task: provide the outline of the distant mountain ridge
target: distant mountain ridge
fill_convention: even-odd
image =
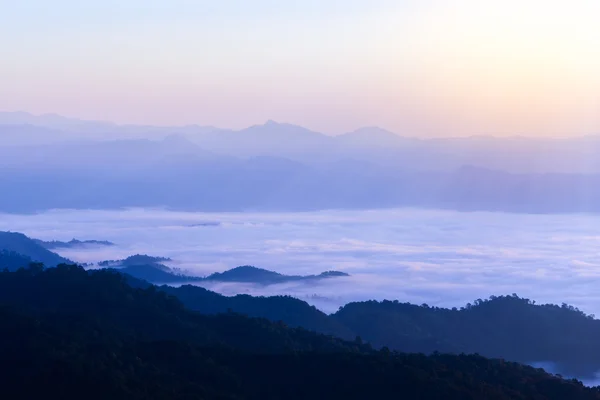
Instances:
[[[327,271],[317,275],[300,276],[296,275],[285,275],[275,272],[251,266],[242,266],[204,277],[188,275],[183,271],[171,268],[163,264],[172,260],[166,257],[151,256],[143,254],[136,254],[121,260],[106,260],[98,263],[98,267],[118,270],[118,271],[149,282],[162,284],[210,281],[250,283],[266,285],[295,281],[297,282],[304,281],[308,282],[323,279],[346,277],[350,275],[339,271]],[[70,242],[50,241],[43,241],[36,239],[32,239],[21,233],[5,232],[0,232],[0,270],[3,264],[14,269],[19,268],[15,266],[20,262],[20,267],[27,267],[30,262],[40,262],[51,268],[61,264],[73,264],[73,262],[50,251],[49,249],[74,248],[88,245],[99,246],[113,246],[112,242],[95,240],[83,241],[74,239]]]
[[[169,268],[161,264],[165,262],[172,261],[169,257],[163,257],[151,256],[144,254],[135,254],[124,259],[118,260],[107,260],[99,262],[99,266],[106,267],[125,267],[135,265],[156,264],[157,266],[161,266],[163,270],[167,271]]]
[[[54,249],[65,248],[77,248],[89,246],[115,246],[115,244],[109,241],[99,240],[83,240],[73,239],[67,242],[59,241],[45,241],[34,239],[36,243],[50,250]]]
[[[555,363],[557,369],[578,376],[593,376],[600,368],[600,343],[597,339],[600,334],[600,320],[568,305],[541,305],[515,295],[492,297],[486,300],[478,299],[462,308],[449,309],[391,301],[370,301],[349,303],[333,314],[327,315],[304,301],[285,296],[271,297],[255,297],[244,295],[229,297],[220,295],[200,287],[187,284],[179,287],[159,286],[159,290],[179,298],[189,309],[208,314],[216,314],[231,311],[287,323],[291,325],[350,339],[357,335],[372,345],[407,352],[431,353],[437,351],[452,353],[477,353],[490,357],[499,357],[526,363],[545,361]],[[0,269],[17,270],[19,262],[28,265],[32,261],[70,262],[50,252],[22,234],[0,233]],[[113,270],[125,275],[132,286],[146,289],[154,285],[139,277],[153,273],[162,273],[177,279],[176,284],[186,283],[177,273],[158,263],[151,265],[137,265],[134,261],[131,265]],[[248,279],[252,273],[257,281],[277,279],[283,275],[252,267],[241,267],[221,274],[230,279],[239,279],[240,274]],[[132,259],[147,260],[149,256],[137,255]],[[340,273],[326,273],[316,276],[331,275],[339,277]]]
[[[294,275],[285,275],[275,272],[251,266],[239,266],[223,272],[214,273],[205,277],[189,275],[182,271],[168,267],[162,263],[171,259],[143,255],[135,255],[123,260],[113,260],[100,262],[99,266],[106,268],[114,268],[118,271],[155,284],[161,284],[195,282],[226,282],[249,283],[268,285],[290,282],[307,282],[324,279],[350,276],[346,273],[337,271],[327,271],[317,275],[300,276]]]
[[[50,267],[53,267],[60,264],[72,264],[72,261],[60,256],[57,254],[50,251],[40,244],[21,233],[11,232],[0,232],[0,250],[15,253],[25,257],[34,262],[38,262]]]
[[[306,281],[315,280],[338,277],[347,277],[351,275],[338,271],[327,271],[317,275],[299,276],[289,275],[285,275],[252,266],[240,266],[221,273],[214,273],[204,278],[205,282],[206,281],[236,282],[257,283],[267,285],[295,281]]]
[[[238,212],[242,211],[287,212],[332,209],[369,209],[406,207],[529,213],[600,213],[600,136],[559,139],[515,137],[499,138],[482,136],[432,139],[401,136],[377,127],[361,128],[347,134],[328,136],[299,126],[271,121],[239,130],[194,127],[164,127],[130,126],[65,119],[57,116],[36,117],[26,114],[0,114],[0,194],[0,211],[15,213],[39,212],[51,209],[96,209],[142,207],[162,207],[177,210],[212,212]],[[19,121],[30,124],[15,125]]]

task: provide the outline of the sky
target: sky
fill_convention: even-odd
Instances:
[[[575,136],[600,132],[600,23],[600,2],[596,0],[259,0],[53,0],[0,0],[0,110],[59,114],[87,119],[162,125],[198,124],[240,129],[269,119],[298,124],[333,135],[374,124],[408,136],[522,135],[533,136]]]

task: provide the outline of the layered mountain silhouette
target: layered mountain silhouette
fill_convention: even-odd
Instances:
[[[214,273],[204,278],[204,280],[209,281],[234,282],[241,282],[265,284],[274,284],[295,281],[309,281],[329,278],[346,277],[350,275],[340,271],[327,271],[317,275],[299,276],[284,275],[271,271],[251,266],[240,266],[221,273]]]
[[[114,268],[133,277],[153,283],[160,283],[211,282],[228,282],[251,283],[263,285],[269,285],[290,282],[308,282],[330,278],[348,277],[346,273],[338,271],[327,271],[317,275],[300,276],[296,275],[286,275],[252,266],[241,266],[222,272],[213,273],[205,277],[193,276],[179,270],[171,268],[162,263],[172,260],[164,258],[141,255],[135,255],[123,260],[113,260],[100,262],[99,266],[106,268]]]
[[[286,296],[258,297],[243,295],[228,297],[188,284],[179,287],[155,286],[148,281],[164,283],[186,283],[184,276],[160,263],[168,259],[137,254],[126,260],[108,262],[105,272],[122,275],[128,285],[143,290],[152,288],[177,298],[189,309],[205,314],[217,314],[231,312],[283,322],[290,326],[353,340],[357,335],[377,349],[384,348],[406,352],[434,353],[439,352],[456,354],[473,353],[525,363],[545,362],[554,364],[555,369],[571,376],[593,377],[600,368],[600,345],[597,338],[600,333],[600,320],[566,304],[559,305],[537,304],[533,301],[513,295],[507,296],[493,296],[485,300],[478,299],[459,309],[449,309],[391,301],[351,302],[332,315],[327,315],[304,301]],[[0,270],[15,271],[28,266],[31,262],[50,261],[46,266],[53,266],[60,262],[68,262],[23,235],[14,233],[1,233],[0,238]],[[208,278],[237,282],[248,282],[268,284],[290,278],[295,281],[321,279],[343,275],[337,272],[305,277],[290,277],[252,267],[240,267]],[[29,296],[43,296],[40,292],[31,292]],[[41,271],[38,265],[33,271]],[[186,277],[201,280],[207,278]]]
[[[55,266],[59,264],[72,263],[71,261],[52,252],[34,240],[21,233],[11,232],[0,232],[0,251],[7,253],[17,254],[25,258],[29,262],[38,262],[50,267]],[[26,268],[27,264],[21,266]]]
[[[76,248],[87,247],[110,246],[114,246],[115,244],[109,241],[99,240],[83,240],[73,239],[67,242],[59,241],[50,241],[34,240],[39,244],[49,250],[64,248]]]
[[[0,273],[0,318],[3,322],[0,338],[1,366],[3,370],[0,380],[4,392],[15,398],[58,397],[68,399],[86,398],[171,399],[189,398],[230,399],[281,399],[332,398],[355,399],[375,398],[507,400],[512,399],[584,400],[600,398],[598,388],[587,388],[577,381],[563,379],[539,369],[500,359],[489,359],[478,355],[424,354],[397,353],[387,349],[375,350],[359,337],[349,341],[287,326],[283,323],[248,317],[233,312],[205,315],[186,309],[178,300],[153,286],[145,288],[131,287],[123,275],[110,271],[86,271],[79,267],[62,265],[45,270],[34,268]]]
[[[26,114],[0,113],[0,192],[10,192],[11,196],[0,196],[0,212],[29,212],[60,208],[84,208],[162,207],[200,211],[300,211],[326,209],[368,209],[388,207],[413,207],[536,213],[600,212],[600,137],[593,136],[568,139],[505,138],[479,137],[438,139],[419,139],[400,136],[376,127],[363,128],[340,136],[329,136],[297,126],[270,121],[238,131],[198,127],[160,127],[126,126],[98,122],[74,121],[56,116],[37,117]]]

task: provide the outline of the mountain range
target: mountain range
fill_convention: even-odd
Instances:
[[[274,322],[282,321],[287,325],[350,340],[359,337],[377,349],[387,348],[398,351],[430,354],[436,352],[455,354],[476,353],[486,356],[533,364],[540,362],[551,363],[556,370],[570,376],[593,377],[600,368],[600,345],[596,338],[600,335],[600,320],[569,305],[536,304],[533,300],[521,298],[515,294],[507,296],[492,296],[488,299],[479,299],[461,308],[449,309],[391,301],[367,301],[349,303],[330,316],[301,300],[286,296],[258,297],[243,295],[227,297],[198,286],[187,284],[176,287],[166,285],[156,286],[143,277],[162,283],[186,283],[182,276],[160,263],[167,259],[135,254],[127,261],[120,261],[119,268],[114,270],[115,262],[108,262],[105,272],[121,274],[129,286],[142,290],[152,289],[175,297],[187,308],[203,314],[213,315],[231,312],[267,319]],[[34,261],[46,260],[51,268],[61,261],[61,265],[70,262],[47,250],[24,235],[13,233],[1,233],[0,238],[0,270],[16,271]],[[330,273],[308,277],[286,276],[252,267],[241,267],[207,278],[227,281],[269,283],[285,279],[302,280],[308,285],[316,279],[327,279],[344,274]],[[162,272],[176,280],[162,282],[148,270]],[[37,265],[35,271],[41,270]]]
[[[41,263],[49,267],[53,267],[62,264],[73,264],[71,261],[49,250],[38,242],[21,233],[13,232],[0,232],[0,248],[7,260],[9,256],[19,255],[25,258],[20,260],[17,257],[16,261],[21,262],[25,261]],[[26,267],[28,264],[20,265],[20,267]]]
[[[189,282],[225,282],[248,283],[267,285],[278,284],[288,282],[303,282],[308,283],[323,279],[345,277],[349,276],[346,272],[334,271],[327,271],[320,274],[303,276],[295,275],[286,275],[253,266],[240,266],[221,272],[216,272],[204,277],[190,275],[182,271],[168,267],[162,263],[172,260],[159,257],[153,257],[145,255],[135,255],[122,260],[100,261],[99,266],[106,268],[113,268],[122,273],[156,284],[179,284]]]
[[[189,310],[176,298],[153,286],[143,288],[130,285],[125,276],[111,271],[86,271],[80,267],[63,265],[45,270],[36,267],[15,272],[0,271],[0,318],[3,322],[0,338],[1,368],[0,384],[9,398],[20,399],[47,397],[69,399],[257,399],[358,399],[373,398],[507,400],[511,399],[586,400],[600,399],[599,388],[587,388],[581,382],[548,373],[541,369],[501,359],[493,359],[474,354],[415,354],[373,349],[358,336],[353,340],[344,340],[261,318],[253,318],[230,311],[208,315]],[[272,300],[286,309],[285,301]],[[513,311],[514,305],[504,311]]]
[[[378,127],[364,127],[345,134],[334,136],[312,131],[300,126],[272,121],[239,130],[233,130],[199,126],[154,126],[120,125],[108,122],[88,121],[53,115],[37,116],[22,112],[0,112],[0,146],[13,145],[35,146],[41,144],[61,144],[67,143],[92,144],[101,141],[121,141],[142,146],[141,141],[161,142],[165,139],[183,145],[190,154],[202,150],[223,156],[227,155],[239,158],[266,156],[281,157],[304,163],[326,163],[348,160],[367,161],[387,167],[432,171],[446,171],[469,165],[515,173],[600,173],[600,163],[595,156],[600,150],[600,135],[561,139],[526,137],[505,137],[479,136],[444,138],[412,138],[409,131],[397,134]],[[190,151],[190,143],[198,147]]]
[[[419,139],[400,136],[376,127],[364,128],[340,136],[329,136],[294,125],[269,122],[238,131],[198,127],[144,127],[72,120],[56,116],[35,117],[28,114],[0,113],[0,192],[12,194],[0,197],[0,212],[31,212],[60,208],[97,209],[135,207],[155,207],[199,211],[300,211],[326,209],[365,209],[399,207],[441,208],[470,211],[493,211],[541,213],[600,212],[600,137],[593,136],[567,139],[470,137],[442,139]]]
[[[135,254],[124,259],[118,260],[107,260],[99,262],[97,266],[101,268],[112,269],[135,278],[143,280],[153,284],[179,284],[189,282],[227,282],[250,283],[265,285],[269,285],[288,282],[304,282],[309,283],[322,279],[346,277],[350,275],[340,271],[327,271],[320,274],[303,276],[295,275],[286,275],[253,266],[239,266],[223,272],[216,272],[204,277],[190,275],[183,271],[169,267],[165,263],[171,262],[171,258],[151,256],[143,254]],[[49,250],[90,246],[113,246],[112,242],[93,240],[82,241],[74,239],[68,242],[52,241],[44,241],[30,238],[23,234],[11,232],[0,232],[0,269],[16,270],[22,267],[26,267],[31,263],[40,263],[52,268],[60,264],[73,264],[73,262]]]
[[[73,239],[67,242],[59,241],[50,241],[34,240],[39,244],[49,250],[64,248],[76,248],[87,247],[110,246],[114,246],[115,244],[111,242],[107,241],[97,240],[83,240]]]

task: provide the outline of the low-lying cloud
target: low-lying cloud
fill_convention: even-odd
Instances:
[[[294,283],[266,286],[242,284],[207,284],[207,288],[229,295],[240,293],[259,295],[289,294],[307,301],[326,311],[333,311],[350,300],[389,299],[457,308],[478,298],[514,293],[542,302],[573,304],[586,312],[600,314],[600,296],[597,292],[600,282],[600,216],[579,214],[563,215],[533,215],[477,212],[471,213],[420,210],[332,211],[297,213],[190,213],[148,209],[135,209],[122,211],[81,211],[61,210],[32,215],[0,215],[0,230],[18,231],[43,240],[100,239],[118,243],[115,247],[63,250],[59,254],[79,262],[94,262],[125,257],[137,253],[171,257],[175,266],[200,276],[242,265],[253,265],[286,274],[313,274],[332,269],[348,272],[352,277],[328,279],[314,284]],[[206,221],[219,221],[219,226],[194,226]]]

